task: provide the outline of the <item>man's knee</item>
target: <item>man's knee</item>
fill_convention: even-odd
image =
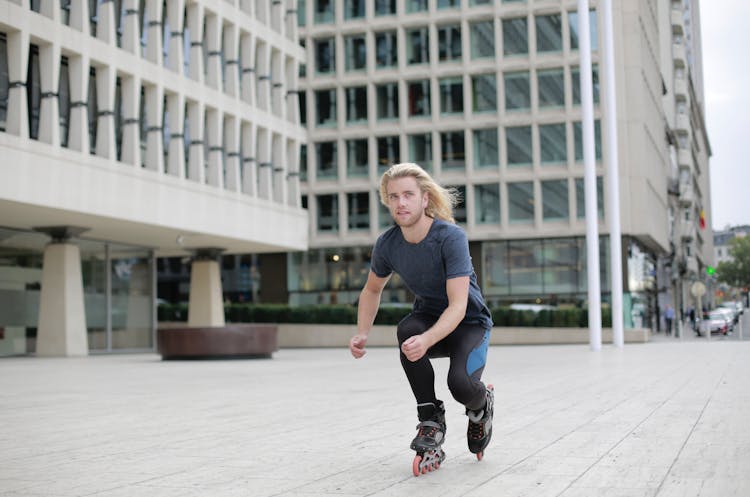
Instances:
[[[412,336],[422,334],[427,328],[423,321],[415,317],[411,313],[398,323],[397,328],[397,333],[398,343],[400,344]]]

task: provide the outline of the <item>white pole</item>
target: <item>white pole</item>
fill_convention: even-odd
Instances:
[[[601,310],[598,221],[596,173],[595,154],[593,85],[591,55],[591,47],[589,19],[589,0],[578,0],[578,26],[580,62],[580,74],[583,140],[583,150],[585,174],[584,182],[585,190],[585,205],[587,260],[588,292],[588,314],[590,341],[590,347],[593,352],[601,349]]]
[[[604,133],[606,137],[607,149],[607,164],[608,192],[607,212],[609,217],[610,237],[610,266],[613,346],[618,347],[624,347],[622,259],[619,190],[619,176],[616,95],[612,9],[612,0],[601,0],[601,5],[604,46],[603,68],[604,72],[604,95],[606,104],[604,118]]]

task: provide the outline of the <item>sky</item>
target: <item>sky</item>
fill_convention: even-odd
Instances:
[[[712,154],[710,161],[711,203],[710,223],[713,229],[723,229],[728,226],[750,225],[750,23],[750,0],[700,0],[703,59],[703,72],[706,102],[705,117]]]

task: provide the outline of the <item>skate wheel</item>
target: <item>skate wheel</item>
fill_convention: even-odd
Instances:
[[[480,452],[476,454],[477,460],[480,461],[483,459],[483,451],[480,451]]]
[[[419,467],[422,460],[422,456],[418,455],[414,457],[412,468],[414,477],[418,477],[420,474],[420,467]]]

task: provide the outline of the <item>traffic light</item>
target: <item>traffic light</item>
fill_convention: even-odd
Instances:
[[[706,271],[707,275],[711,276],[715,274],[716,273],[716,269],[715,268],[711,266],[707,266],[706,269]]]

